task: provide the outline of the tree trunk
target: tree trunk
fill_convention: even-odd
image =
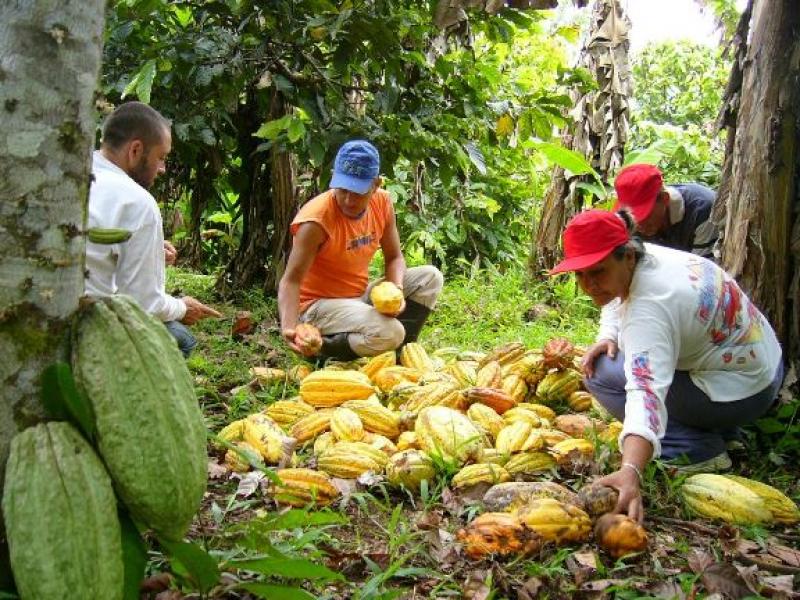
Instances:
[[[631,24],[618,0],[596,0],[592,13],[591,28],[579,61],[579,66],[588,70],[595,76],[599,88],[584,94],[576,90],[570,93],[575,107],[569,112],[573,122],[562,136],[562,145],[584,155],[604,180],[621,165],[628,131],[628,98],[631,93],[630,72],[628,58],[628,32]],[[561,234],[568,219],[583,208],[585,194],[576,184],[592,181],[589,176],[573,176],[560,167],[554,167],[552,182],[545,195],[542,211],[531,246],[529,261],[529,274],[536,279],[542,271],[553,267],[558,260]]]
[[[41,419],[40,376],[44,368],[58,360],[66,360],[69,325],[84,289],[84,231],[91,151],[96,130],[93,100],[101,58],[105,1],[59,2],[44,0],[0,1],[0,208],[0,414],[0,494],[10,441],[16,432]]]
[[[277,295],[278,284],[283,274],[290,245],[289,225],[297,209],[296,204],[292,163],[290,154],[284,149],[273,147],[272,152],[272,229],[273,233],[270,243],[270,252],[271,262],[266,265],[266,276],[264,286],[265,293],[272,296]]]
[[[800,330],[800,269],[800,231],[798,185],[800,155],[798,144],[800,109],[800,15],[796,0],[755,0],[753,6],[749,45],[746,34],[740,36],[747,52],[734,68],[723,111],[729,130],[728,148],[714,218],[723,232],[721,251],[721,265],[741,283],[750,296],[769,318],[791,359],[797,361]],[[741,80],[740,90],[735,84],[739,76]]]

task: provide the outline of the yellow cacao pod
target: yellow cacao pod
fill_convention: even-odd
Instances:
[[[525,354],[526,349],[521,342],[510,342],[495,348],[479,361],[479,369],[490,362],[496,362],[501,366],[515,362]]]
[[[534,412],[542,419],[546,419],[551,422],[555,419],[556,415],[555,411],[550,407],[537,403],[520,403],[516,407]]]
[[[582,384],[582,376],[572,369],[567,370],[552,372],[545,376],[539,383],[536,390],[537,397],[540,401],[548,403],[565,403],[570,394],[578,390]]]
[[[431,460],[424,452],[414,449],[406,449],[398,452],[390,457],[385,468],[387,480],[391,485],[405,487],[413,491],[419,490],[422,481],[427,480],[432,482],[435,476],[435,470]]]
[[[561,442],[572,439],[570,436],[556,429],[542,428],[532,430],[531,438],[535,437],[541,440],[541,444],[537,446],[538,448],[545,447],[551,447]],[[537,442],[531,442],[536,444]]]
[[[512,399],[515,405],[525,400],[528,392],[528,387],[524,380],[519,375],[513,374],[509,374],[503,378],[502,385],[502,390],[506,392]]]
[[[455,474],[451,482],[454,488],[460,488],[472,486],[481,483],[486,483],[493,484],[505,482],[510,479],[509,473],[500,465],[487,463],[485,464],[479,463],[465,466]]]
[[[689,477],[684,481],[681,491],[684,502],[691,511],[701,516],[738,524],[770,524],[773,520],[773,515],[761,497],[747,487],[723,475],[711,474],[697,474]]]
[[[543,444],[540,440],[532,435],[536,430],[527,422],[523,421],[519,421],[506,426],[498,433],[495,444],[495,448],[502,453],[511,454],[519,452],[524,452],[541,448]]]
[[[623,424],[619,421],[613,421],[608,423],[604,431],[600,432],[597,437],[602,443],[616,445],[623,428]]]
[[[503,375],[506,376],[514,374],[520,376],[529,387],[533,388],[544,378],[548,371],[548,369],[544,364],[541,354],[537,353],[527,353],[516,361],[505,365],[503,369]]]
[[[530,451],[518,453],[512,456],[504,466],[511,476],[521,476],[530,475],[553,469],[556,465],[555,459],[545,452]]]
[[[412,431],[406,431],[401,433],[398,437],[397,444],[398,450],[401,451],[412,449],[419,449],[419,445],[416,432]]]
[[[759,496],[764,502],[776,522],[784,524],[793,524],[800,521],[800,510],[797,505],[787,496],[777,489],[767,484],[740,476],[732,475],[726,475],[725,477],[742,485]]]
[[[390,393],[403,384],[415,383],[421,378],[422,374],[420,371],[401,366],[390,366],[379,370],[373,377],[376,386],[384,393]]]
[[[249,370],[251,376],[257,380],[262,385],[270,385],[274,383],[280,383],[285,381],[287,376],[286,371],[281,369],[264,367],[254,367]]]
[[[400,414],[378,403],[368,400],[355,400],[344,403],[342,407],[350,409],[358,415],[362,422],[365,430],[371,432],[385,436],[391,439],[395,439],[400,434],[401,422],[401,418]]]
[[[378,434],[369,432],[365,432],[364,437],[362,441],[379,450],[388,456],[390,456],[398,452],[398,449],[392,440],[385,436]]]
[[[520,508],[516,513],[520,520],[545,540],[560,544],[580,542],[586,541],[589,537],[592,529],[591,521],[588,515],[581,509],[576,506],[564,503],[552,498],[540,498],[532,500],[526,505]]]
[[[500,430],[505,426],[504,419],[495,410],[490,407],[480,403],[474,403],[469,408],[467,412],[468,418],[481,429],[485,431],[494,439],[495,439]]]
[[[564,465],[581,461],[588,461],[594,459],[594,446],[590,441],[582,438],[573,438],[556,443],[550,448],[550,452],[554,457],[559,465]]]
[[[416,342],[412,342],[404,345],[401,350],[400,359],[401,365],[405,367],[415,369],[422,373],[434,370],[432,362],[426,351],[422,345]]]
[[[296,383],[300,383],[308,375],[315,370],[309,364],[305,363],[300,363],[290,368],[287,374],[290,379]]]
[[[249,471],[251,467],[251,461],[261,462],[261,456],[257,449],[246,442],[239,442],[234,445],[236,449],[229,449],[226,453],[224,459],[225,466],[233,472],[242,473]]]
[[[461,389],[474,386],[477,375],[477,371],[474,363],[465,361],[457,361],[447,367],[447,372],[452,375]]]
[[[317,411],[301,418],[292,425],[290,432],[291,436],[297,439],[300,444],[315,438],[322,433],[330,429],[330,422],[333,411],[327,410]]]
[[[240,419],[230,423],[216,434],[219,439],[229,443],[233,443],[243,441],[244,437],[244,430],[246,419]],[[224,446],[218,442],[214,441],[214,447],[220,451]]]
[[[570,409],[576,412],[581,412],[588,411],[592,406],[593,397],[589,392],[578,390],[570,394],[567,399],[567,404]]]
[[[336,477],[348,479],[353,479],[369,471],[377,473],[382,472],[386,461],[386,456],[381,451],[361,442],[340,442],[325,450],[318,458],[317,465],[318,469]]]
[[[383,314],[392,315],[397,314],[401,308],[404,300],[403,292],[393,282],[387,281],[383,281],[372,288],[369,295],[370,300],[377,311]]]
[[[462,392],[454,386],[446,383],[432,383],[427,385],[421,386],[412,394],[402,408],[411,412],[418,412],[424,408],[432,406],[445,406],[456,409],[463,409],[465,402]]]
[[[358,415],[353,411],[347,408],[339,407],[332,412],[330,423],[331,432],[338,441],[360,441],[364,435],[364,427]]]
[[[374,382],[375,375],[383,369],[389,367],[396,365],[396,353],[392,350],[377,355],[369,359],[369,360],[365,366],[361,367],[360,371],[368,376]]]
[[[298,397],[295,399],[283,400],[279,400],[269,405],[264,411],[265,414],[278,424],[285,427],[291,426],[301,418],[314,412],[314,407],[308,404]]]
[[[316,407],[331,407],[340,405],[347,400],[364,399],[372,395],[375,391],[368,377],[363,373],[356,371],[332,371],[324,369],[310,374],[302,381],[299,392],[302,399],[309,404]]]
[[[329,504],[338,497],[339,492],[327,474],[307,468],[288,468],[286,469],[279,469],[275,473],[282,482],[272,486],[271,493],[274,500],[278,503],[292,506],[301,507],[314,503],[325,506]]]
[[[532,427],[537,428],[542,426],[542,421],[538,414],[528,409],[517,406],[503,413],[503,420],[506,426],[518,422],[528,422]]]
[[[244,441],[256,449],[263,458],[264,462],[268,464],[279,464],[288,460],[294,450],[295,440],[287,436],[278,424],[264,414],[257,413],[247,417],[247,421],[244,428]]]
[[[316,437],[313,447],[313,453],[315,456],[319,456],[332,446],[337,443],[337,439],[332,432],[328,431]]]
[[[475,383],[475,387],[486,388],[494,388],[499,389],[502,384],[502,372],[500,364],[496,361],[489,361],[479,368],[476,374]]]
[[[455,410],[442,406],[432,406],[421,410],[415,422],[415,430],[420,447],[430,455],[439,456],[444,460],[462,464],[477,457],[483,445],[481,433],[465,415]]]
[[[500,452],[496,449],[487,447],[482,449],[479,454],[478,459],[478,463],[494,464],[504,466],[509,460],[509,455]]]

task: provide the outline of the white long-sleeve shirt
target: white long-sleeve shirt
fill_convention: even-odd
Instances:
[[[146,312],[163,321],[181,320],[185,315],[186,306],[182,300],[165,293],[165,257],[162,219],[156,201],[150,193],[131,178],[120,168],[103,156],[100,151],[94,151],[92,172],[94,180],[90,187],[88,228],[118,228],[130,230],[133,234],[126,242],[109,245],[96,244],[87,241],[86,250],[86,294],[99,297],[117,294],[125,294],[133,297]]]
[[[758,393],[772,382],[781,359],[781,349],[772,327],[730,276],[712,262],[699,256],[652,244],[645,244],[646,255],[636,266],[626,301],[618,299],[606,305],[602,312],[598,340],[610,339],[617,342],[625,357],[626,407],[624,426],[619,438],[620,448],[626,435],[637,434],[653,444],[654,458],[659,456],[667,422],[665,399],[676,370],[688,371],[693,383],[715,402],[737,401]]]

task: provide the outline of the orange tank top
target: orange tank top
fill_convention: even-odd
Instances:
[[[395,217],[389,193],[380,189],[374,192],[363,215],[357,219],[351,219],[344,215],[339,208],[332,190],[322,193],[305,204],[300,210],[290,225],[290,232],[294,237],[302,223],[313,222],[320,226],[327,235],[303,280],[300,291],[300,313],[304,312],[314,301],[325,298],[359,298],[367,288],[369,265],[380,244],[386,225]]]

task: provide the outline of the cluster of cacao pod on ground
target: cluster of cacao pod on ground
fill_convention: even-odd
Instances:
[[[229,469],[243,473],[259,462],[276,466],[281,483],[270,486],[274,502],[288,506],[331,505],[340,495],[334,479],[355,479],[367,473],[382,475],[390,485],[417,493],[425,480],[432,484],[442,471],[451,474],[450,487],[464,490],[492,486],[482,500],[487,511],[458,532],[468,556],[479,558],[489,553],[508,554],[531,553],[545,544],[582,543],[594,532],[596,541],[615,558],[645,549],[648,537],[640,525],[621,515],[605,515],[616,507],[616,491],[592,486],[579,494],[547,479],[575,473],[591,463],[600,444],[615,448],[621,427],[583,387],[579,366],[582,350],[563,338],[556,338],[534,351],[515,341],[483,353],[444,348],[429,354],[421,344],[406,344],[398,355],[392,351],[348,363],[329,363],[318,371],[303,363],[288,370],[257,368],[252,373],[262,383],[290,380],[299,384],[298,396],[272,402],[262,411],[229,424],[218,433],[220,453]],[[712,516],[725,512],[701,507],[712,501],[698,491],[686,504],[701,515]],[[761,513],[757,522],[768,522]],[[783,515],[792,512],[784,505]]]
[[[12,440],[4,484],[3,511],[13,573],[20,598],[40,600],[58,599],[110,600],[123,598],[123,548],[117,496],[132,519],[164,540],[179,541],[184,537],[205,493],[207,480],[206,428],[193,388],[193,381],[175,341],[162,324],[144,313],[133,300],[117,296],[83,306],[76,324],[72,342],[72,370],[76,384],[91,408],[89,441],[68,421],[43,422],[19,433]]]

